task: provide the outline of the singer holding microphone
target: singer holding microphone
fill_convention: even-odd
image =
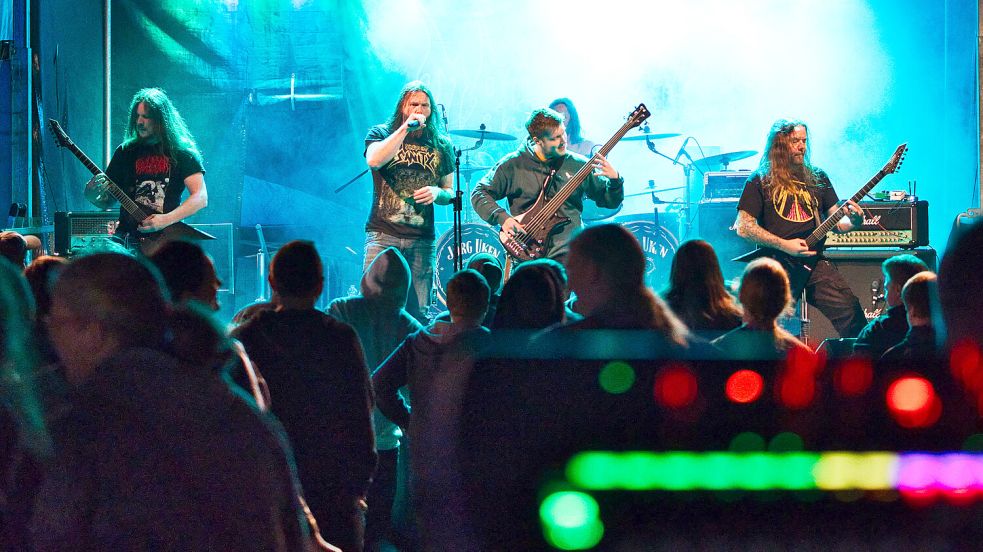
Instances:
[[[365,157],[373,178],[373,202],[366,225],[364,271],[380,252],[387,247],[396,247],[407,260],[411,271],[411,291],[405,308],[423,324],[427,324],[426,313],[432,292],[436,258],[433,204],[448,205],[453,197],[454,150],[440,117],[433,116],[436,103],[430,90],[422,81],[412,81],[403,87],[393,113],[387,122],[370,128],[366,137]]]

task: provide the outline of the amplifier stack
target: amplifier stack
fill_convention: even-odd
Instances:
[[[55,238],[54,250],[57,255],[70,256],[85,251],[97,249],[114,249],[113,244],[106,243],[113,238],[118,217],[118,211],[92,211],[88,212],[55,212],[54,228]]]
[[[862,226],[846,234],[828,233],[825,247],[894,247],[909,248],[927,246],[929,242],[928,201],[904,201],[900,202],[859,202],[864,214]]]

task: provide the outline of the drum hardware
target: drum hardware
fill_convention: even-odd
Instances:
[[[634,197],[671,191],[678,190],[686,188],[682,186],[678,186],[676,187],[656,189],[650,189],[643,191],[638,192],[634,192],[630,194],[625,194],[624,198]]]
[[[485,125],[481,124],[478,130],[463,129],[453,130],[449,130],[448,133],[454,135],[469,138],[476,138],[480,141],[486,140],[495,141],[511,141],[516,140],[516,137],[512,135],[504,133],[490,131],[486,130]]]
[[[649,142],[652,140],[662,139],[680,136],[680,133],[651,133],[649,124],[646,121],[640,128],[641,133],[643,134],[623,137],[620,141],[644,141]]]
[[[718,163],[722,165],[724,170],[726,170],[728,165],[732,162],[748,158],[757,154],[759,152],[752,150],[746,150],[742,151],[737,151],[709,156],[693,161],[693,163],[701,163],[710,170],[709,166]]]
[[[645,134],[630,136],[621,139],[621,141],[645,141],[669,138],[680,136],[680,133],[664,133],[656,134]]]
[[[494,167],[491,166],[480,166],[465,164],[460,167],[460,171],[464,174],[468,176],[476,172],[486,171]]]

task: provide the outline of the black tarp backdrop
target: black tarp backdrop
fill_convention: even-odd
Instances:
[[[371,181],[366,176],[336,195],[333,190],[364,169],[363,140],[366,127],[387,117],[403,78],[379,68],[364,37],[364,15],[360,4],[330,0],[197,3],[177,0],[112,0],[111,144],[120,142],[132,93],[143,87],[158,86],[166,90],[187,121],[204,155],[210,206],[190,220],[197,224],[233,223],[236,287],[235,308],[250,302],[259,292],[255,276],[256,224],[268,225],[267,236],[274,248],[291,238],[316,241],[329,268],[327,300],[357,284],[361,266],[362,228],[369,204]],[[102,2],[51,0],[42,7],[43,68],[50,76],[45,81],[44,100],[49,113],[67,123],[66,129],[93,159],[102,160]],[[89,175],[69,154],[59,154],[57,167],[48,169],[59,186],[55,193],[57,210],[92,210],[81,196],[81,185]],[[390,82],[392,93],[383,99],[367,92]]]

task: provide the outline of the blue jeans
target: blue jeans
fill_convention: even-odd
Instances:
[[[404,256],[410,268],[411,276],[411,291],[408,295],[406,310],[426,326],[428,322],[426,313],[432,302],[434,287],[434,278],[436,259],[436,247],[433,239],[425,238],[411,239],[395,237],[381,232],[373,231],[367,231],[365,240],[363,273],[379,253],[387,247],[395,247]]]

